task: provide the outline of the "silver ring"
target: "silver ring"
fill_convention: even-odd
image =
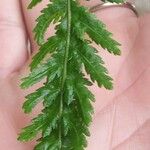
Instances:
[[[94,6],[89,9],[90,12],[95,12],[99,10],[105,9],[106,8],[117,7],[121,7],[128,8],[134,12],[137,17],[139,16],[139,15],[134,5],[128,2],[122,3],[124,4],[119,4],[107,2],[105,2]]]

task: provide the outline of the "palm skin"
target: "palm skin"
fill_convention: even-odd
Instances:
[[[99,88],[95,85],[90,88],[96,97],[96,102],[94,103],[95,113],[93,117],[93,121],[90,128],[91,132],[90,138],[88,139],[89,143],[87,150],[149,150],[150,148],[150,101],[149,91],[150,83],[150,79],[149,75],[150,71],[149,67],[150,61],[149,57],[150,49],[150,32],[149,28],[150,24],[150,15],[148,14],[137,19],[134,13],[130,10],[126,8],[120,8],[115,7],[106,9],[96,12],[97,17],[104,21],[107,25],[110,31],[114,33],[114,37],[122,44],[121,48],[122,52],[122,56],[114,56],[98,47],[99,53],[103,58],[110,73],[114,80],[114,89],[111,91]],[[0,108],[0,148],[7,150],[28,150],[32,149],[35,143],[19,143],[16,139],[20,129],[29,123],[32,116],[25,115],[22,110],[21,107],[24,100],[24,96],[28,93],[32,92],[37,86],[32,87],[28,90],[24,91],[19,88],[19,81],[21,75],[27,74],[27,67],[23,67],[24,63],[28,60],[27,50],[27,37],[21,16],[17,16],[13,22],[8,19],[4,14],[0,12],[0,30],[3,31],[0,35],[0,53],[1,57],[0,64],[0,99],[1,103]],[[37,12],[41,9],[39,5],[38,7],[28,13],[24,8],[24,12],[29,35],[32,42],[32,50],[34,51],[38,48],[33,42],[33,36],[31,32],[34,25],[34,19],[38,14]],[[17,0],[10,6],[18,8],[18,2]],[[1,6],[5,7],[3,4],[10,0],[5,0],[5,2],[0,2],[0,11],[2,11]],[[39,108],[38,107],[34,110],[34,114],[38,113]],[[23,6],[25,9],[27,2],[23,1]],[[14,9],[12,9],[13,13],[15,16]],[[21,68],[22,72],[17,70]]]

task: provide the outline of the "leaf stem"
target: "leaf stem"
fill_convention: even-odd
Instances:
[[[67,76],[67,65],[69,53],[70,44],[71,24],[71,0],[67,0],[67,32],[66,47],[64,57],[64,65],[62,78],[61,83],[61,88],[60,103],[59,118],[60,118],[59,127],[59,137],[60,145],[60,149],[62,148],[61,135],[62,137],[61,121],[62,121],[63,105],[63,101],[64,87]]]

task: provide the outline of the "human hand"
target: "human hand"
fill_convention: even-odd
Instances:
[[[149,49],[150,45],[149,41],[150,37],[150,32],[149,28],[150,22],[150,16],[148,14],[137,19],[135,15],[131,10],[124,8],[112,7],[114,8],[104,9],[96,13],[97,17],[103,20],[108,25],[109,30],[113,32],[116,39],[122,44],[121,48],[122,52],[122,56],[114,56],[109,54],[100,48],[98,48],[100,54],[104,59],[110,73],[114,80],[114,90],[108,91],[99,88],[95,85],[90,88],[96,97],[96,101],[94,105],[95,113],[91,127],[91,136],[89,139],[89,145],[87,150],[97,150],[101,149],[106,150],[138,150],[149,150],[150,146],[149,142],[150,136],[150,124],[149,120],[150,112],[149,88],[150,82],[149,71]],[[25,20],[29,34],[27,34],[22,17],[18,0],[11,1],[5,0],[1,0],[0,5],[0,30],[2,31],[0,35],[0,52],[1,56],[0,65],[0,97],[1,102],[0,109],[0,147],[6,150],[29,150],[33,148],[34,143],[23,144],[16,140],[20,129],[27,124],[33,116],[25,116],[21,109],[25,94],[32,92],[37,86],[23,92],[19,87],[19,82],[20,74],[26,74],[27,70],[24,66],[25,62],[31,58],[28,57],[27,46],[27,41],[29,36],[32,44],[32,53],[36,52],[38,48],[33,39],[32,30],[35,24],[34,20],[38,15],[41,8],[45,3],[30,11],[25,9],[29,1],[22,1],[23,11],[25,15]],[[35,109],[34,114],[38,113],[39,108]],[[23,68],[21,72],[16,70]],[[52,30],[47,34],[52,34]]]

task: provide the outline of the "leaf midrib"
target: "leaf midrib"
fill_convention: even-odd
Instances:
[[[67,0],[67,34],[66,45],[64,57],[63,67],[64,65],[63,71],[61,83],[61,89],[60,102],[59,121],[59,135],[60,147],[61,150],[62,146],[62,140],[61,142],[62,136],[62,128],[61,124],[62,120],[63,109],[64,105],[63,107],[64,92],[64,88],[67,76],[67,64],[69,56],[70,43],[71,37],[71,0]]]

